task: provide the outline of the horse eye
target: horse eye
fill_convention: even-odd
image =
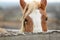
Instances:
[[[47,22],[48,18],[47,16],[45,20],[46,20]]]
[[[25,22],[25,24],[29,21],[25,19],[24,24]]]

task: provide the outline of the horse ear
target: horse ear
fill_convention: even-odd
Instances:
[[[47,0],[41,0],[41,8],[45,10],[47,4]]]
[[[24,0],[20,0],[20,4],[23,9],[25,9],[23,8],[27,5],[26,4]]]

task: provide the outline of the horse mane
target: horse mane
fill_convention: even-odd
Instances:
[[[33,10],[38,9],[39,4],[38,3],[34,1],[33,3],[26,4],[25,9],[24,7],[23,14],[26,16],[24,16],[26,19],[27,15],[29,15]],[[26,10],[27,8],[27,12]]]

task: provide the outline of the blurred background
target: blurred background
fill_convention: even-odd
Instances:
[[[21,25],[21,23],[20,19],[22,15],[22,13],[21,8],[19,4],[19,0],[0,0],[0,26],[1,28],[12,29],[19,29]],[[47,23],[49,31],[50,30],[60,30],[60,1],[58,0],[47,0],[48,4],[47,2],[47,9],[48,19]]]

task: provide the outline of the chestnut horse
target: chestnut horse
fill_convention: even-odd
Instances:
[[[26,17],[23,23],[24,28],[21,28],[22,30],[24,30],[23,32],[47,32],[47,23],[46,23],[46,20],[47,20],[47,14],[46,14],[46,5],[47,5],[47,0],[37,0],[33,3],[33,1],[32,0],[30,1],[30,0],[20,0],[20,4],[22,8],[22,10],[24,12],[24,10],[25,10],[25,13],[22,14],[25,15]],[[28,12],[29,8],[31,9],[27,16],[25,15]],[[33,10],[34,7],[37,5],[38,5],[36,9]],[[29,7],[30,3],[32,6]],[[26,7],[26,10],[25,10],[25,7]],[[34,5],[34,3],[36,4]],[[26,5],[28,6],[26,7]],[[36,1],[37,1],[37,2]],[[36,3],[35,2],[36,2]],[[30,7],[31,7],[31,8]],[[32,10],[32,11],[31,10]],[[35,10],[35,11],[34,11]]]

